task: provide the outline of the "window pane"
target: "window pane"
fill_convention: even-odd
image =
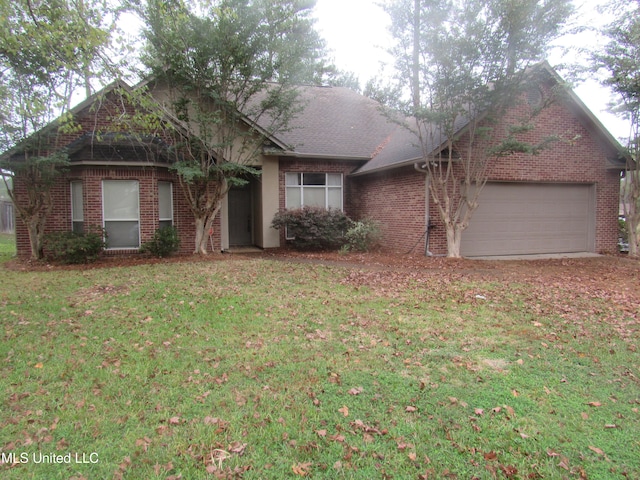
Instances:
[[[326,184],[326,174],[322,173],[305,173],[303,176],[303,184],[306,185],[318,185],[318,186]]]
[[[83,222],[83,186],[81,181],[75,181],[71,183],[71,189],[72,211],[72,221],[74,222],[78,221]]]
[[[325,188],[304,188],[304,205],[307,206],[326,208],[325,192]]]
[[[301,185],[300,176],[302,174],[296,173],[286,173],[285,176],[285,181],[287,186]]]
[[[342,209],[342,188],[328,188],[328,203],[327,208]]]
[[[301,208],[301,189],[298,187],[290,187],[286,189],[286,208],[290,209]]]
[[[72,231],[75,233],[80,233],[78,234],[84,233],[84,222],[82,221],[73,221],[72,224]]]
[[[327,174],[327,185],[332,186],[341,186],[342,184],[342,175],[340,174]]]
[[[139,204],[138,185],[138,181],[131,181],[112,180],[103,182],[104,216],[104,220],[138,220]]]
[[[139,225],[138,221],[105,221],[105,229],[107,233],[107,248],[113,249],[118,248],[139,248]]]
[[[160,229],[173,226],[173,221],[171,220],[160,220],[159,223],[159,227]]]
[[[159,220],[167,220],[171,221],[173,219],[172,198],[172,184],[168,182],[158,182],[158,192],[159,214]]]

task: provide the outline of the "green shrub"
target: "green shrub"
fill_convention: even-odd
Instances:
[[[367,218],[354,222],[345,235],[346,243],[344,247],[345,250],[352,251],[366,252],[379,245],[381,238],[380,224],[374,220]]]
[[[306,250],[321,249],[337,249],[345,243],[345,233],[350,227],[352,222],[342,211],[335,209],[328,209],[306,206],[306,207],[278,212],[274,217],[271,226],[276,229],[287,228],[287,237],[294,237],[291,241],[294,248]]]
[[[57,232],[46,235],[44,243],[47,257],[59,262],[70,264],[74,264],[89,263],[97,260],[100,254],[106,246],[105,242],[106,232],[101,228],[94,228],[87,232],[79,233],[71,231],[61,232]]]
[[[169,256],[177,251],[180,246],[180,240],[178,230],[172,226],[167,226],[156,230],[153,237],[150,241],[143,243],[140,249],[141,253],[149,253],[152,255],[160,258]]]

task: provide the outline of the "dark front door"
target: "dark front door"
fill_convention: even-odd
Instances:
[[[241,187],[235,187],[230,189],[228,199],[228,207],[229,217],[228,221],[229,227],[229,242],[230,246],[244,246],[253,245],[252,224],[252,198],[250,184],[247,184]]]

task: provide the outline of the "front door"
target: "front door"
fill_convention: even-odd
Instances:
[[[230,246],[244,246],[253,245],[252,224],[253,224],[252,211],[252,201],[251,184],[247,183],[245,186],[230,188],[228,196],[228,205],[229,243]]]

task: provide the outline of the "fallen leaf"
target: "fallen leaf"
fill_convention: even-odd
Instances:
[[[316,430],[316,434],[321,437],[325,437],[327,434],[327,430],[321,429],[323,430]]]
[[[604,455],[604,451],[596,447],[592,446],[588,446],[588,448],[594,452],[599,455]]]
[[[485,460],[492,461],[490,460],[494,460],[497,458],[497,454],[495,452],[491,451],[491,452],[486,453],[483,455]]]
[[[475,414],[479,416],[485,415],[484,414],[484,409],[480,408],[476,408],[474,411]]]
[[[569,469],[568,462],[569,464],[568,458],[565,457],[564,456],[558,465],[558,466],[568,471],[569,471]]]
[[[34,365],[34,368],[38,368],[39,369],[43,368],[43,363],[39,362]]]
[[[611,429],[618,428],[618,426],[614,424],[606,424],[605,423],[604,428]]]
[[[417,410],[418,409],[414,406],[407,406],[405,409],[406,412],[416,412]]]
[[[602,403],[600,402],[595,401],[593,402],[589,402],[586,404],[592,407],[598,407],[602,406]]]
[[[339,412],[343,414],[344,417],[347,417],[349,414],[349,410],[347,406],[343,406],[343,407],[338,409]]]
[[[308,475],[309,471],[308,470],[311,464],[310,462],[306,463],[299,463],[297,464],[292,466],[292,470],[294,474],[301,476],[305,476]]]
[[[171,417],[168,422],[171,425],[176,425],[180,424],[180,417],[178,416],[173,416],[175,417]]]
[[[518,471],[516,467],[512,466],[508,466],[500,465],[500,469],[504,474],[507,478],[512,478],[517,475]]]
[[[228,450],[230,452],[235,453],[239,455],[242,455],[247,445],[246,443],[243,443],[236,441],[229,445]]]
[[[363,392],[363,388],[361,387],[356,387],[358,388],[353,388],[348,391],[347,393],[351,395],[358,395]]]

